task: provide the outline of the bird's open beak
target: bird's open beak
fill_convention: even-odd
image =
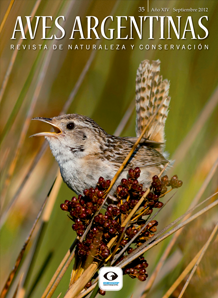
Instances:
[[[56,125],[53,123],[53,119],[51,118],[36,117],[36,118],[31,119],[33,120],[37,120],[50,124],[54,130],[53,132],[43,132],[37,133],[33,135],[31,135],[31,137],[38,136],[56,136],[62,133],[61,129]]]

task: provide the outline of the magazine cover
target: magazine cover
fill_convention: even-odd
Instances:
[[[1,178],[0,259],[0,297],[33,298],[72,297],[145,298],[175,297],[213,298],[218,297],[217,286],[218,243],[217,239],[218,143],[218,88],[218,37],[217,32],[218,4],[217,0],[47,0],[0,0],[0,103],[1,158],[0,163]]]

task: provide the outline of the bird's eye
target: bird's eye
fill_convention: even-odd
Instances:
[[[70,130],[74,129],[75,125],[73,122],[69,122],[71,123],[68,123],[66,127],[68,127],[66,128]]]

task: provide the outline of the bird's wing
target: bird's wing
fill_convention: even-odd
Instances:
[[[148,138],[152,141],[163,143],[165,142],[164,131],[165,123],[168,113],[168,109],[170,101],[169,92],[169,87],[170,85],[168,80],[163,80],[161,75],[159,75],[160,71],[160,61],[158,60],[150,62],[147,60],[143,60],[139,66],[136,77],[136,98],[135,96],[136,104],[136,135],[139,136],[150,119],[155,113],[162,102],[163,104],[154,119],[149,126],[143,138]]]
[[[162,154],[158,151],[150,146],[148,146],[145,144],[140,144],[135,151],[132,156],[128,163],[127,169],[131,167],[141,167],[139,168],[147,167],[163,165],[167,163],[168,162]],[[117,136],[117,142],[115,142],[108,147],[108,150],[105,151],[104,157],[118,167],[119,167],[129,153],[133,145],[133,143],[127,138],[118,138]]]

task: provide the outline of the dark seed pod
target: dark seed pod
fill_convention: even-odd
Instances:
[[[129,169],[128,173],[130,178],[134,178],[134,176],[135,174],[133,169]]]
[[[178,178],[178,177],[179,176],[175,175],[171,178],[170,183],[171,187],[174,188],[177,186]]]
[[[92,284],[90,280],[86,285],[85,288],[89,288]]]
[[[89,193],[89,190],[87,189],[86,188],[83,192],[86,197],[88,197]]]
[[[77,233],[78,236],[82,236],[84,232],[83,230],[78,230]]]
[[[67,211],[68,211],[68,206],[65,204],[61,204],[60,207],[62,210]]]
[[[99,294],[101,295],[105,295],[107,293],[103,290],[99,289]]]
[[[182,186],[183,184],[184,183],[180,180],[178,180],[177,185],[178,188]]]

